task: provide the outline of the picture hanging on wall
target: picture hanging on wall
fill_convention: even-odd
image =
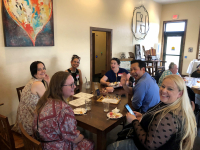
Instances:
[[[54,37],[53,16],[53,0],[3,0],[3,11],[2,15],[3,21],[4,36],[5,46],[8,47],[15,47],[36,46],[54,46]]]

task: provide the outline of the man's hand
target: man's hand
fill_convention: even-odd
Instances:
[[[120,84],[123,85],[121,86],[126,85],[127,78],[127,74],[124,72],[121,77]]]

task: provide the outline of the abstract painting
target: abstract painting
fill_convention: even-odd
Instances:
[[[54,38],[53,17],[53,0],[3,0],[3,24],[4,32],[5,46],[8,47],[12,47],[33,46],[54,46]]]

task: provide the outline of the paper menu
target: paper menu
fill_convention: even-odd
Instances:
[[[83,98],[79,98],[74,100],[73,100],[69,102],[69,104],[74,106],[77,107],[78,107],[85,104],[85,100],[87,99]]]
[[[106,102],[113,103],[117,104],[119,100],[115,99],[108,98],[104,98],[102,101],[102,102]]]
[[[94,96],[95,95],[91,94],[81,92],[72,96],[82,98],[88,98],[88,99]]]

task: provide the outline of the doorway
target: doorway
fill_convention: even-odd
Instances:
[[[95,69],[95,61],[105,61],[103,62],[105,65],[105,72],[109,70],[110,70],[110,62],[112,55],[112,29],[101,28],[91,27],[90,28],[90,81],[93,81],[95,74],[100,73],[97,67]],[[96,38],[95,33],[99,33],[98,32],[105,33],[105,50],[103,53],[101,50],[99,54],[96,53],[95,55],[95,36]],[[104,57],[100,57],[103,56],[104,54]],[[96,30],[97,32],[95,32]],[[95,72],[96,69],[96,73]]]
[[[185,38],[186,29],[187,25],[187,20],[180,20],[178,21],[168,21],[163,23],[163,30],[164,34],[163,39],[163,60],[166,61],[165,66],[166,69],[168,69],[171,62],[173,62],[177,65],[179,69],[179,73],[182,73],[183,56],[184,52]]]

